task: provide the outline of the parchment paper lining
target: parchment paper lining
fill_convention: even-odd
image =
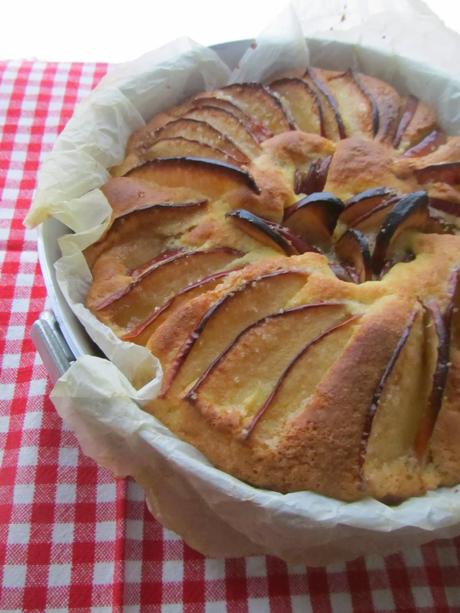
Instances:
[[[162,375],[158,360],[142,347],[121,341],[82,305],[92,278],[81,251],[99,238],[107,226],[110,207],[99,188],[108,178],[107,168],[121,161],[128,135],[156,113],[195,92],[240,80],[256,81],[270,79],[287,70],[301,70],[308,62],[337,69],[351,67],[392,82],[399,90],[411,92],[436,106],[442,126],[451,133],[460,133],[460,67],[457,61],[460,37],[446,28],[421,2],[411,1],[380,3],[348,2],[345,15],[342,1],[296,1],[258,37],[256,46],[249,48],[232,74],[214,52],[184,38],[111,71],[77,110],[41,169],[37,194],[26,222],[33,226],[53,215],[75,232],[60,239],[63,256],[56,264],[57,280],[71,308],[110,361],[90,356],[81,357],[56,384],[51,397],[60,414],[74,430],[85,452],[119,476],[132,475],[144,486],[151,511],[168,527],[180,533],[187,542],[207,555],[224,556],[270,553],[291,561],[319,565],[350,559],[366,553],[383,554],[432,539],[460,534],[460,500],[458,488],[445,488],[391,508],[371,499],[349,504],[306,492],[285,495],[253,488],[212,467],[197,450],[175,438],[162,424],[139,408],[158,393]]]

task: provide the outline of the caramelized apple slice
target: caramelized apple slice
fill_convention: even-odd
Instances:
[[[134,328],[146,327],[154,316],[156,311],[183,288],[192,283],[224,268],[229,266],[234,260],[242,255],[240,252],[226,248],[218,248],[210,250],[180,253],[155,263],[133,279],[129,285],[125,287],[122,295],[113,295],[105,299],[103,303],[96,306],[98,317],[103,321],[110,324],[120,335],[129,334]]]
[[[419,168],[415,170],[417,180],[420,184],[424,184],[436,182],[436,183],[440,182],[452,185],[460,185],[460,162],[448,162],[446,163],[440,163],[427,166],[423,168]]]
[[[363,432],[362,449],[365,460],[363,468],[363,476],[374,496],[393,503],[402,497],[421,494],[424,489],[413,453],[418,428],[427,399],[427,391],[423,383],[424,365],[423,355],[424,331],[421,307],[415,307],[412,313],[375,390]]]
[[[400,121],[398,126],[393,144],[395,148],[404,151],[418,143],[426,136],[433,131],[437,129],[436,116],[430,107],[413,96],[408,96],[403,107]]]
[[[398,123],[400,113],[401,99],[399,95],[394,88],[381,80],[359,73],[353,73],[356,81],[362,89],[363,93],[367,95],[372,106],[376,106],[378,111],[378,129],[373,136],[378,140],[382,142],[392,142]],[[373,109],[373,113],[374,131],[376,126],[375,117],[376,113]]]
[[[352,228],[358,229],[362,232],[373,234],[378,230],[388,214],[399,200],[399,197],[395,196],[385,200],[380,204],[349,223]]]
[[[260,154],[260,146],[250,132],[247,131],[243,123],[236,117],[228,111],[210,106],[202,106],[190,109],[183,117],[205,122],[232,140],[247,157],[251,159]]]
[[[303,78],[307,83],[318,95],[321,105],[323,115],[325,136],[331,140],[336,141],[347,137],[345,126],[336,101],[333,95],[325,83],[321,78],[316,69],[309,68],[306,72]]]
[[[420,423],[415,443],[415,450],[418,458],[422,460],[426,454],[428,446],[442,403],[449,367],[449,334],[437,302],[433,301],[425,305],[425,332],[426,342],[425,361],[428,366],[427,370],[431,381],[431,390],[425,413]]]
[[[323,249],[327,249],[331,246],[333,232],[338,218],[344,207],[343,202],[332,194],[326,192],[312,193],[286,209],[284,217],[284,224],[298,235],[305,239],[311,244],[319,246]]]
[[[459,269],[454,269],[449,278],[447,286],[447,293],[448,303],[442,315],[447,339],[448,351],[448,371],[443,393],[441,409],[436,420],[432,436],[430,442],[429,455],[438,478],[442,478],[443,483],[451,485],[457,484],[460,466],[460,449],[458,443],[458,436],[460,425],[460,408],[459,404],[460,390],[460,273]],[[447,349],[440,347],[443,361]],[[438,338],[444,338],[443,331]],[[442,331],[442,324],[437,324]]]
[[[446,135],[442,132],[438,130],[433,130],[419,142],[406,150],[401,157],[421,157],[429,154],[436,150],[441,145],[446,143],[447,139]]]
[[[249,115],[229,100],[222,98],[207,96],[207,94],[203,94],[193,100],[192,105],[195,107],[202,107],[200,106],[213,107],[223,109],[229,112],[237,118],[254,137],[259,143],[272,136],[272,132],[264,127],[262,124],[254,120],[254,118]]]
[[[409,125],[413,118],[418,106],[418,100],[415,96],[409,95],[405,100],[403,106],[401,110],[401,114],[399,124],[398,124],[393,142],[393,146],[396,148],[399,148],[402,139]]]
[[[376,188],[372,188],[359,193],[346,201],[344,210],[340,215],[340,221],[350,226],[358,219],[364,215],[367,214],[383,203],[383,201],[394,195],[394,190],[386,187],[380,187]]]
[[[183,235],[202,219],[206,203],[191,203],[182,205],[157,205],[143,209],[117,219],[103,237],[84,252],[93,276],[93,282],[87,296],[87,306],[94,308],[108,297],[124,290],[132,282],[132,276],[142,271],[145,266],[149,266],[168,252],[168,256],[183,249],[168,237]]]
[[[192,329],[188,330],[188,336],[176,352],[173,359],[168,358],[169,364],[165,375],[162,393],[165,394],[174,382],[175,389],[183,389],[201,375],[217,355],[246,327],[255,321],[282,308],[301,288],[307,280],[307,274],[301,270],[278,270],[247,280],[221,297],[209,307]],[[148,346],[155,352],[155,340],[153,336]],[[171,334],[175,334],[176,330],[171,330]]]
[[[403,231],[415,229],[423,231],[427,226],[429,222],[428,205],[428,198],[426,192],[415,192],[402,198],[394,207],[385,219],[377,235],[372,260],[372,269],[375,274],[379,274],[383,267],[386,260],[391,260],[391,247]]]
[[[372,279],[371,257],[368,243],[366,237],[359,231],[354,229],[350,229],[339,239],[335,245],[335,251],[339,259],[356,283],[362,283]]]
[[[142,180],[132,177],[112,177],[102,186],[101,190],[108,200],[112,209],[112,218],[113,220],[131,213],[156,206],[163,207],[167,206],[180,207],[191,207],[190,213],[194,207],[203,207],[207,201],[201,198],[194,198],[193,191],[188,189],[153,186]]]
[[[318,96],[308,84],[301,79],[293,78],[284,78],[270,83],[270,89],[278,94],[285,103],[298,129],[304,132],[325,135],[323,123],[322,108]]]
[[[144,150],[140,153],[145,153],[156,141],[168,138],[182,137],[187,139],[201,142],[205,144],[224,151],[240,163],[248,163],[248,158],[244,153],[231,139],[220,132],[209,124],[205,122],[189,118],[180,118],[168,123],[151,134],[144,144]]]
[[[226,214],[226,216],[231,218],[240,228],[244,232],[259,242],[271,248],[282,252],[288,255],[294,255],[316,250],[312,245],[301,237],[291,232],[288,228],[267,219],[263,219],[252,213],[243,209],[236,209]]]
[[[223,282],[228,275],[238,269],[233,267],[232,268],[209,275],[189,284],[182,288],[169,299],[156,309],[144,320],[123,334],[123,340],[129,340],[142,345],[146,345],[155,330],[164,322],[167,317],[170,317],[185,305],[185,303],[192,300],[198,296],[213,289]]]
[[[377,134],[379,126],[379,118],[378,109],[374,101],[363,90],[363,86],[356,80],[352,71],[348,70],[344,72],[329,71],[316,69],[316,74],[327,86],[334,98],[347,135],[361,136],[371,138]]]
[[[445,200],[438,198],[433,198],[429,197],[429,206],[444,213],[458,217],[460,217],[460,203],[452,201]]]
[[[346,305],[338,303],[319,303],[299,306],[269,316],[259,320],[243,330],[223,351],[212,363],[186,395],[203,413],[216,418],[220,415],[228,415],[232,422],[243,424],[241,435],[248,434],[254,426],[254,421],[261,418],[260,412],[269,398],[283,373],[298,353],[326,330],[346,318]],[[233,381],[234,385],[229,386],[229,381]]]
[[[281,133],[292,129],[290,122],[279,100],[269,89],[269,88],[258,83],[245,83],[241,84],[233,84],[211,93],[215,97],[220,97],[229,100],[246,113],[260,123],[273,134]]]
[[[311,161],[307,171],[300,168],[296,169],[294,179],[294,190],[296,194],[310,194],[322,191],[327,180],[327,176],[332,157],[331,155]]]
[[[244,186],[254,193],[259,195],[260,191],[251,174],[242,169],[227,163],[214,160],[208,160],[200,158],[186,157],[188,158],[165,158],[150,161],[131,171],[129,175],[155,184],[173,187],[186,187],[194,189],[198,193],[210,198],[219,198],[226,192]]]
[[[165,138],[158,141],[149,149],[145,155],[145,160],[152,160],[156,158],[187,157],[199,157],[207,159],[218,160],[239,166],[240,162],[222,150],[198,141],[191,140],[181,137],[175,137],[171,138]]]

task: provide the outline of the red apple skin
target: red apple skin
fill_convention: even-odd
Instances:
[[[425,420],[423,420],[418,431],[415,443],[415,451],[418,458],[422,459],[424,456],[442,405],[443,397],[449,369],[449,356],[450,352],[449,331],[441,312],[437,301],[430,301],[423,306],[430,315],[430,318],[435,329],[438,342],[438,351],[436,365],[432,380],[432,387],[428,403],[428,412]]]
[[[435,209],[443,212],[453,216],[460,217],[460,203],[445,200],[436,198],[431,198],[430,196],[429,202],[429,206]]]
[[[286,221],[301,210],[317,203],[327,203],[328,207],[327,213],[328,217],[328,231],[333,232],[339,215],[344,209],[344,205],[342,201],[331,193],[325,192],[315,192],[301,199],[286,209],[285,212],[283,221]]]
[[[269,220],[263,219],[252,213],[243,209],[235,209],[225,215],[240,225],[241,229],[249,235],[263,243],[266,242],[271,243],[282,250],[287,255],[295,255],[311,251],[318,251],[302,238],[293,233],[290,229]],[[262,236],[261,240],[257,237]]]
[[[396,363],[399,356],[407,341],[417,314],[417,308],[415,308],[409,316],[407,323],[394,350],[390,359],[386,366],[378,383],[374,391],[371,403],[367,412],[361,438],[361,461],[363,465],[365,459],[369,437],[371,432],[373,422],[384,387]]]
[[[355,278],[357,283],[362,283],[372,279],[371,258],[369,247],[366,237],[359,231],[354,229],[349,229],[339,240],[335,245],[336,253],[348,272],[348,266],[351,266],[356,272]]]
[[[418,99],[411,95],[406,99],[406,104],[402,112],[399,124],[396,130],[395,136],[393,142],[393,146],[397,149],[401,142],[402,138],[414,115],[417,109],[418,105]]]
[[[334,114],[335,119],[337,124],[338,132],[341,140],[347,137],[345,126],[336,101],[334,97],[327,87],[323,82],[317,75],[314,69],[307,69],[305,76],[309,77],[317,88],[323,95],[326,99]]]
[[[425,137],[418,143],[405,151],[401,157],[421,157],[426,155],[434,151],[441,145],[446,143],[447,139],[445,134],[437,130],[433,130],[432,132]]]
[[[360,90],[367,98],[369,102],[371,107],[372,125],[372,129],[373,137],[375,138],[379,132],[380,126],[380,115],[378,106],[376,101],[374,97],[368,90],[359,78],[358,74],[354,70],[350,69],[346,72],[348,72],[357,86]]]
[[[286,209],[284,215],[283,224],[290,228],[292,232],[302,237],[316,246],[323,250],[328,250],[332,243],[332,236],[337,223],[337,219],[344,208],[343,202],[332,194],[327,192],[315,192],[301,199]]]
[[[159,158],[145,162],[142,166],[160,166],[177,165],[179,169],[182,166],[194,166],[223,171],[232,175],[239,179],[250,189],[256,194],[260,195],[261,191],[254,179],[248,172],[239,167],[223,161],[197,157],[187,156],[183,157],[177,157]],[[136,167],[136,170],[141,167]]]
[[[350,226],[356,221],[362,218],[369,213],[371,213],[386,200],[395,195],[395,193],[393,189],[385,187],[379,187],[375,188],[372,188],[359,193],[348,199],[345,203],[345,207],[340,216],[341,221]]]
[[[372,267],[374,275],[379,275],[384,265],[393,236],[400,231],[402,224],[414,223],[411,227],[416,227],[423,230],[423,224],[427,225],[429,217],[428,210],[428,197],[426,192],[420,191],[403,196],[389,213],[381,226],[376,238],[374,250],[372,257]]]
[[[329,168],[333,156],[328,156],[324,158],[320,158],[311,162],[309,169],[305,171],[301,169],[296,169],[294,180],[294,190],[296,194],[302,193],[305,194],[310,194],[322,191],[325,185]]]
[[[440,163],[421,168],[415,170],[415,175],[418,182],[423,185],[424,184],[434,182],[441,182],[453,185],[460,184],[460,162],[447,162],[445,163]]]

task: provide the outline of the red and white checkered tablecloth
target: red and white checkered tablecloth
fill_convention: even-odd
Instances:
[[[46,305],[46,292],[38,264],[34,232],[24,229],[22,221],[32,198],[39,164],[72,113],[76,102],[90,90],[106,72],[106,65],[12,61],[0,63],[0,268],[0,611],[8,611],[175,611],[327,611],[380,611],[460,611],[460,538],[436,542],[384,558],[374,556],[321,569],[290,566],[276,558],[263,556],[213,561],[192,550],[176,535],[160,526],[147,512],[141,489],[134,482],[118,481],[81,454],[73,434],[64,427],[49,400],[50,384],[29,336],[30,326]]]

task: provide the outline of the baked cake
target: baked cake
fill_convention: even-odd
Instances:
[[[84,253],[94,278],[85,302],[92,313],[122,339],[147,346],[161,361],[164,375],[160,395],[148,409],[181,438],[198,447],[214,465],[251,484],[281,492],[309,490],[347,501],[371,496],[392,503],[440,486],[460,483],[460,236],[460,137],[448,137],[438,125],[433,110],[413,96],[402,96],[386,82],[349,70],[340,72],[309,68],[301,78],[288,75],[269,84],[243,83],[200,94],[156,116],[129,139],[125,158],[102,189],[113,210],[109,230]]]

